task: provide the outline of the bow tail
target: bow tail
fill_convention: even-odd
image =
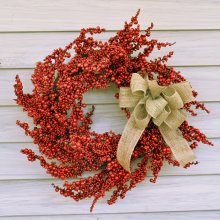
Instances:
[[[188,143],[183,137],[179,129],[172,129],[164,123],[162,123],[159,127],[160,132],[167,145],[169,146],[175,158],[180,164],[183,168],[187,163],[191,162],[196,159],[195,154],[194,156],[193,152]]]
[[[141,136],[148,124],[146,124],[146,126],[142,128],[136,126],[136,123],[134,113],[132,113],[122,133],[122,135],[118,144],[117,153],[117,159],[119,163],[123,168],[129,172],[130,172],[130,165],[131,157],[135,147]],[[149,120],[150,122],[150,117]]]

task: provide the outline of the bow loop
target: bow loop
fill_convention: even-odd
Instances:
[[[119,104],[121,108],[125,108],[134,107],[134,110],[124,129],[118,145],[117,154],[118,162],[128,171],[130,171],[130,162],[133,151],[138,141],[151,119],[155,125],[157,125],[165,141],[170,147],[174,155],[181,165],[183,166],[195,158],[188,143],[181,135],[181,133],[178,128],[185,120],[186,116],[181,109],[185,103],[195,100],[192,94],[192,89],[189,82],[183,82],[167,86],[160,86],[156,80],[149,80],[147,76],[144,80],[138,73],[134,73],[131,78],[130,88],[128,87],[121,87],[119,95]]]
[[[171,87],[167,87],[162,93],[164,98],[165,98],[168,103],[170,108],[173,109],[179,109],[183,107],[183,101],[181,97],[178,93],[175,88]]]
[[[146,110],[145,106],[146,104],[146,100],[150,97],[146,96],[144,98],[140,100],[138,104],[136,106],[134,110],[134,117],[136,124],[137,127],[141,129],[147,128],[146,127],[148,124],[151,118],[151,117]]]
[[[131,82],[131,90],[133,95],[136,96],[145,96],[147,92],[148,86],[147,82],[139,75],[140,74],[135,73],[132,75]]]
[[[192,87],[191,87],[189,82],[185,81],[183,82],[171,85],[170,87],[174,88],[178,93],[181,97],[183,101],[184,104],[189,102],[194,101],[194,96],[192,94]]]
[[[149,80],[147,77],[147,81],[149,88],[149,92],[150,90],[151,95],[153,98],[154,99],[160,96],[161,92],[166,88],[163,86],[158,85],[157,81],[155,80]]]
[[[163,110],[167,104],[167,101],[161,96],[155,99],[154,99],[150,96],[146,101],[146,107],[145,105],[146,111],[152,116],[150,117],[156,118]]]
[[[120,90],[120,95],[119,93],[120,99],[120,103],[119,101],[120,108],[126,108],[135,107],[139,101],[142,96],[140,94],[139,96],[137,95],[134,96],[132,93],[131,89],[128,87],[121,87]]]
[[[160,126],[167,118],[171,113],[171,110],[169,106],[170,105],[166,105],[164,109],[163,110],[160,115],[156,116],[158,117],[152,119],[155,125]]]
[[[164,119],[165,124],[166,124],[172,129],[176,129],[185,121],[186,117],[186,116],[182,111],[178,110],[172,110],[171,112],[165,120]]]

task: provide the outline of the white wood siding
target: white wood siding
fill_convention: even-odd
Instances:
[[[38,219],[42,220],[55,219],[103,220],[118,219],[122,220],[135,219],[143,220],[147,219],[194,220],[220,220],[220,0],[187,0],[183,1],[173,0],[113,0],[109,1],[101,0],[0,0],[0,141],[0,220]],[[200,163],[188,169],[175,168],[166,164],[163,168],[156,184],[148,183],[149,177],[126,195],[125,199],[118,201],[115,205],[109,206],[105,203],[106,198],[99,201],[96,206],[93,214],[89,214],[90,200],[85,200],[77,203],[54,192],[51,183],[59,181],[46,174],[38,163],[31,163],[19,152],[21,148],[28,147],[37,151],[37,147],[32,142],[14,122],[18,119],[29,122],[32,120],[14,102],[15,95],[13,87],[15,75],[19,74],[24,84],[24,91],[30,92],[33,86],[29,80],[36,62],[41,60],[55,48],[62,47],[78,36],[80,28],[95,26],[107,27],[108,32],[101,35],[97,35],[97,39],[106,40],[122,27],[125,20],[129,20],[135,13],[138,8],[141,8],[140,21],[143,30],[152,22],[156,25],[151,36],[162,41],[177,42],[174,46],[155,52],[151,57],[160,56],[168,51],[174,51],[174,55],[169,64],[175,66],[191,83],[195,90],[199,92],[198,100],[202,101],[211,111],[210,115],[200,111],[197,118],[189,117],[189,122],[199,128],[214,142],[214,147],[200,145],[195,151]],[[96,107],[92,129],[102,132],[112,129],[117,132],[121,132],[125,123],[124,115],[120,110],[113,95],[116,90],[114,86],[104,92],[100,90],[95,90],[84,95],[87,104],[95,104]],[[104,116],[104,122],[99,119]]]

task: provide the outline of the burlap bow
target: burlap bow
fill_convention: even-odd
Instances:
[[[181,109],[185,103],[193,101],[192,89],[188,81],[186,81],[168,86],[159,86],[156,80],[143,79],[138,73],[133,73],[131,80],[130,87],[121,87],[119,95],[119,104],[121,108],[126,108],[135,107],[125,127],[118,145],[117,154],[117,159],[124,169],[130,172],[130,162],[132,153],[137,143],[149,122],[152,118],[153,123],[158,126],[160,132],[166,143],[170,148],[177,161],[183,166],[195,159],[195,157],[187,141],[183,138],[181,133],[178,128],[186,118],[186,116]]]

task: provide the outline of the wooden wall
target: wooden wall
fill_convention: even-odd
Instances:
[[[13,0],[2,1],[0,3],[0,144],[0,219],[50,219],[109,220],[113,218],[122,220],[129,219],[168,219],[173,220],[188,219],[199,220],[220,219],[220,0],[187,0],[183,1],[173,0],[108,0]],[[163,169],[156,185],[146,181],[127,194],[125,200],[120,200],[113,206],[107,206],[104,199],[99,201],[94,210],[93,214],[88,213],[91,200],[87,200],[76,203],[70,199],[62,197],[55,193],[51,186],[51,182],[60,182],[46,175],[38,163],[29,163],[19,151],[23,147],[37,148],[15,123],[16,119],[32,122],[30,118],[12,101],[15,97],[13,89],[15,75],[19,73],[24,83],[25,91],[30,91],[33,87],[30,82],[30,77],[36,62],[41,60],[55,48],[62,47],[76,37],[82,27],[97,26],[107,27],[108,31],[98,38],[105,40],[123,26],[123,22],[130,19],[139,7],[141,10],[140,20],[143,30],[152,20],[156,26],[151,36],[162,41],[177,42],[171,49],[175,51],[174,58],[168,63],[181,71],[186,78],[191,81],[194,88],[200,93],[198,99],[204,102],[212,112],[208,115],[200,111],[198,117],[188,119],[191,123],[201,129],[214,143],[216,147],[202,146],[195,150],[200,164],[189,169],[174,168],[166,165]],[[125,119],[113,97],[114,89],[109,89],[104,93],[100,91],[94,91],[85,95],[86,103],[96,105],[93,129],[100,132],[112,129],[120,133],[125,123]],[[165,53],[168,49],[152,54],[152,58]],[[105,118],[104,122],[100,120],[100,116]]]

